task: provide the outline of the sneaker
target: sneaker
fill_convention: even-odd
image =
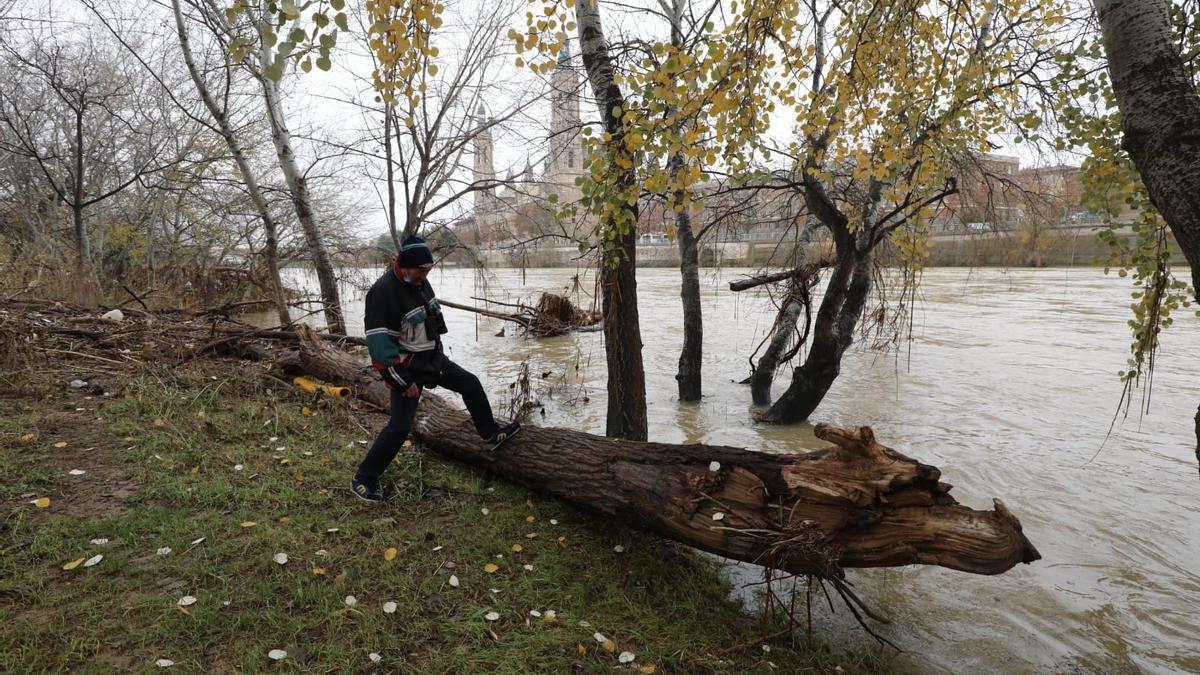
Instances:
[[[383,501],[383,496],[381,491],[377,484],[355,478],[351,482],[350,487],[353,494],[363,500],[373,502],[379,502]]]
[[[496,433],[485,441],[490,446],[488,450],[494,450],[520,431],[521,427],[520,423],[515,420],[505,425],[500,427]]]

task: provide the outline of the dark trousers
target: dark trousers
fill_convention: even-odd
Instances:
[[[392,388],[390,400],[390,420],[378,436],[357,470],[356,479],[367,481],[376,481],[395,457],[410,432],[420,397],[404,397],[401,389]],[[438,385],[461,395],[474,423],[476,429],[482,438],[489,438],[497,432],[498,427],[494,419],[489,401],[477,377],[451,361],[447,360],[445,369]]]

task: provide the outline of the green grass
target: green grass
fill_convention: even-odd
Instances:
[[[659,673],[875,672],[884,667],[874,654],[842,654],[818,643],[775,643],[769,653],[756,646],[758,623],[729,598],[729,587],[706,559],[526,490],[406,448],[384,476],[389,502],[377,506],[354,499],[344,487],[382,417],[360,417],[341,402],[317,407],[316,415],[300,414],[306,400],[288,391],[277,396],[247,376],[213,370],[131,381],[110,399],[57,390],[46,398],[0,399],[0,495],[4,508],[0,547],[0,672],[156,670],[155,659],[171,659],[177,671],[309,671],[438,673],[633,672],[652,664]],[[100,564],[65,571],[62,564],[100,554]],[[619,666],[617,655],[626,650],[638,656],[631,666]],[[276,663],[267,657],[271,649],[291,650],[289,657]],[[197,599],[185,614],[176,603],[183,594]],[[592,637],[598,632],[614,641],[612,654]],[[37,495],[52,498],[44,510],[28,503]],[[82,477],[66,475],[76,464],[89,472]],[[289,555],[285,566],[272,561],[278,551]],[[392,615],[382,610],[389,600],[399,607]]]

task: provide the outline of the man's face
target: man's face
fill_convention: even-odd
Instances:
[[[429,269],[425,268],[401,268],[401,272],[404,278],[412,285],[421,285],[426,279],[429,273]]]

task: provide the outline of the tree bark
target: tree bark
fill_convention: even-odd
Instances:
[[[422,445],[442,455],[482,467],[511,480],[550,493],[574,505],[715,554],[800,574],[840,576],[842,568],[930,564],[978,574],[1000,574],[1018,563],[1039,560],[1040,554],[1022,533],[1020,522],[995,498],[993,511],[978,511],[959,505],[949,494],[951,487],[939,481],[940,471],[879,444],[868,427],[851,430],[819,425],[816,433],[831,446],[805,454],[766,454],[733,447],[616,441],[568,429],[529,427],[497,453],[483,449],[467,415],[436,395],[423,393],[413,432]],[[358,397],[386,410],[390,395],[371,369],[356,358],[323,344],[303,326],[298,363],[305,372],[333,384],[353,386]]]
[[[677,379],[679,400],[684,402],[699,401],[702,397],[703,321],[699,282],[698,241],[692,229],[692,221],[688,209],[676,214],[676,237],[680,253],[681,297],[683,313],[683,343],[678,362]],[[682,155],[678,153],[673,160],[677,170],[683,166]],[[681,195],[677,195],[677,203],[682,203]]]
[[[621,204],[622,217],[601,225],[612,233],[612,240],[606,243],[601,263],[601,275],[605,343],[608,371],[607,436],[644,441],[648,434],[645,385],[636,286],[636,248],[638,204]],[[619,114],[624,108],[624,95],[614,79],[614,70],[603,31],[596,0],[577,3],[576,10],[581,56],[606,130],[610,135],[609,147],[611,152],[624,152],[624,124]],[[631,166],[618,178],[618,187],[627,187],[636,183],[636,168]]]
[[[177,33],[187,70],[206,108],[216,123],[219,132],[233,156],[250,197],[263,223],[265,239],[263,257],[267,269],[271,298],[281,325],[289,325],[291,321],[279,271],[277,226],[243,150],[234,133],[225,110],[218,106],[211,94],[195,63],[179,0],[171,0]]]
[[[266,74],[273,53],[263,44],[259,50],[259,54],[262,72],[258,74],[263,90],[271,133],[280,167],[284,175],[292,202],[317,274],[327,326],[331,332],[344,333],[345,328],[336,275],[331,261],[323,243],[305,178],[300,171],[291,144],[290,132],[287,127],[277,83]]]
[[[1155,207],[1167,222],[1191,268],[1193,288],[1200,289],[1200,96],[1180,55],[1167,12],[1167,4],[1158,0],[1092,0],[1100,22],[1113,89],[1122,118],[1123,147],[1130,155]]]

